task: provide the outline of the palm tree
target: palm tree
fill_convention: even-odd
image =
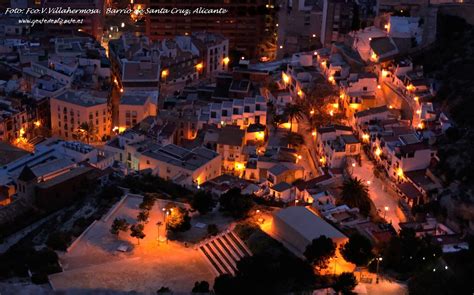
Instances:
[[[366,216],[370,213],[371,207],[371,201],[369,197],[369,191],[368,186],[364,184],[362,180],[356,177],[354,178],[350,178],[344,181],[342,187],[341,202],[351,207],[357,207],[362,214]]]
[[[284,116],[280,114],[281,115],[276,114],[274,115],[273,116],[272,121],[272,125],[275,130],[278,129],[279,126],[285,121]]]
[[[288,132],[284,138],[286,141],[289,148],[293,147],[297,147],[302,145],[304,144],[304,140],[303,136],[297,133],[293,132]]]
[[[304,118],[304,108],[302,104],[287,104],[284,110],[284,115],[288,118],[290,123],[290,127],[289,131],[292,132],[293,121],[295,120],[298,121]]]
[[[87,143],[88,144],[90,143],[90,139],[95,137],[95,129],[92,123],[84,122],[80,124],[78,130],[78,135],[81,140],[85,140]]]

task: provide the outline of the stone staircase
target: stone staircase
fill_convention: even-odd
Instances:
[[[197,246],[198,250],[204,255],[206,259],[212,266],[218,275],[225,274],[229,274],[234,275],[237,270],[237,261],[246,256],[252,256],[251,252],[240,238],[232,231],[227,231],[204,241]]]

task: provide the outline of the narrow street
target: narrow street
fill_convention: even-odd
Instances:
[[[398,206],[398,197],[393,192],[389,186],[389,184],[378,178],[374,174],[375,166],[368,158],[365,153],[361,153],[361,166],[357,165],[350,168],[353,176],[363,180],[368,185],[370,197],[378,210],[380,216],[392,224],[396,231],[400,230],[399,222],[405,222],[405,218]],[[385,210],[387,206],[387,210]]]
[[[314,139],[307,120],[306,119],[299,121],[298,129],[298,133],[303,137],[304,141],[304,150],[306,151],[305,155],[312,172],[312,177],[317,177],[320,173],[318,167],[316,151]]]

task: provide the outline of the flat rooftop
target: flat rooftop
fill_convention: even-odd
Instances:
[[[342,233],[334,227],[325,221],[307,208],[299,206],[292,206],[279,211],[274,216],[279,219],[285,223],[292,228],[301,235],[307,240],[310,241],[323,235],[332,239],[346,239],[347,237]]]
[[[107,98],[108,94],[105,92],[85,91],[74,91],[70,90],[56,97],[55,99],[85,107],[90,107],[108,103],[107,102]]]

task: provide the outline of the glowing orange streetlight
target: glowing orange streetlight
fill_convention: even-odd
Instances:
[[[165,79],[167,78],[169,74],[169,70],[168,69],[164,69],[163,71],[162,69],[161,76],[164,80]]]
[[[380,148],[377,148],[375,151],[375,155],[378,156],[380,156],[382,152]]]
[[[378,57],[377,54],[373,53],[372,54],[370,58],[372,61],[377,62],[378,61]]]
[[[196,67],[195,65],[197,71],[201,71],[203,68],[203,63],[202,62],[197,64],[196,63]]]
[[[397,176],[402,177],[404,176],[404,173],[402,169],[400,168],[398,168],[397,171]]]
[[[223,57],[223,62],[226,67],[228,65],[230,61],[229,57],[225,57],[224,59]]]

